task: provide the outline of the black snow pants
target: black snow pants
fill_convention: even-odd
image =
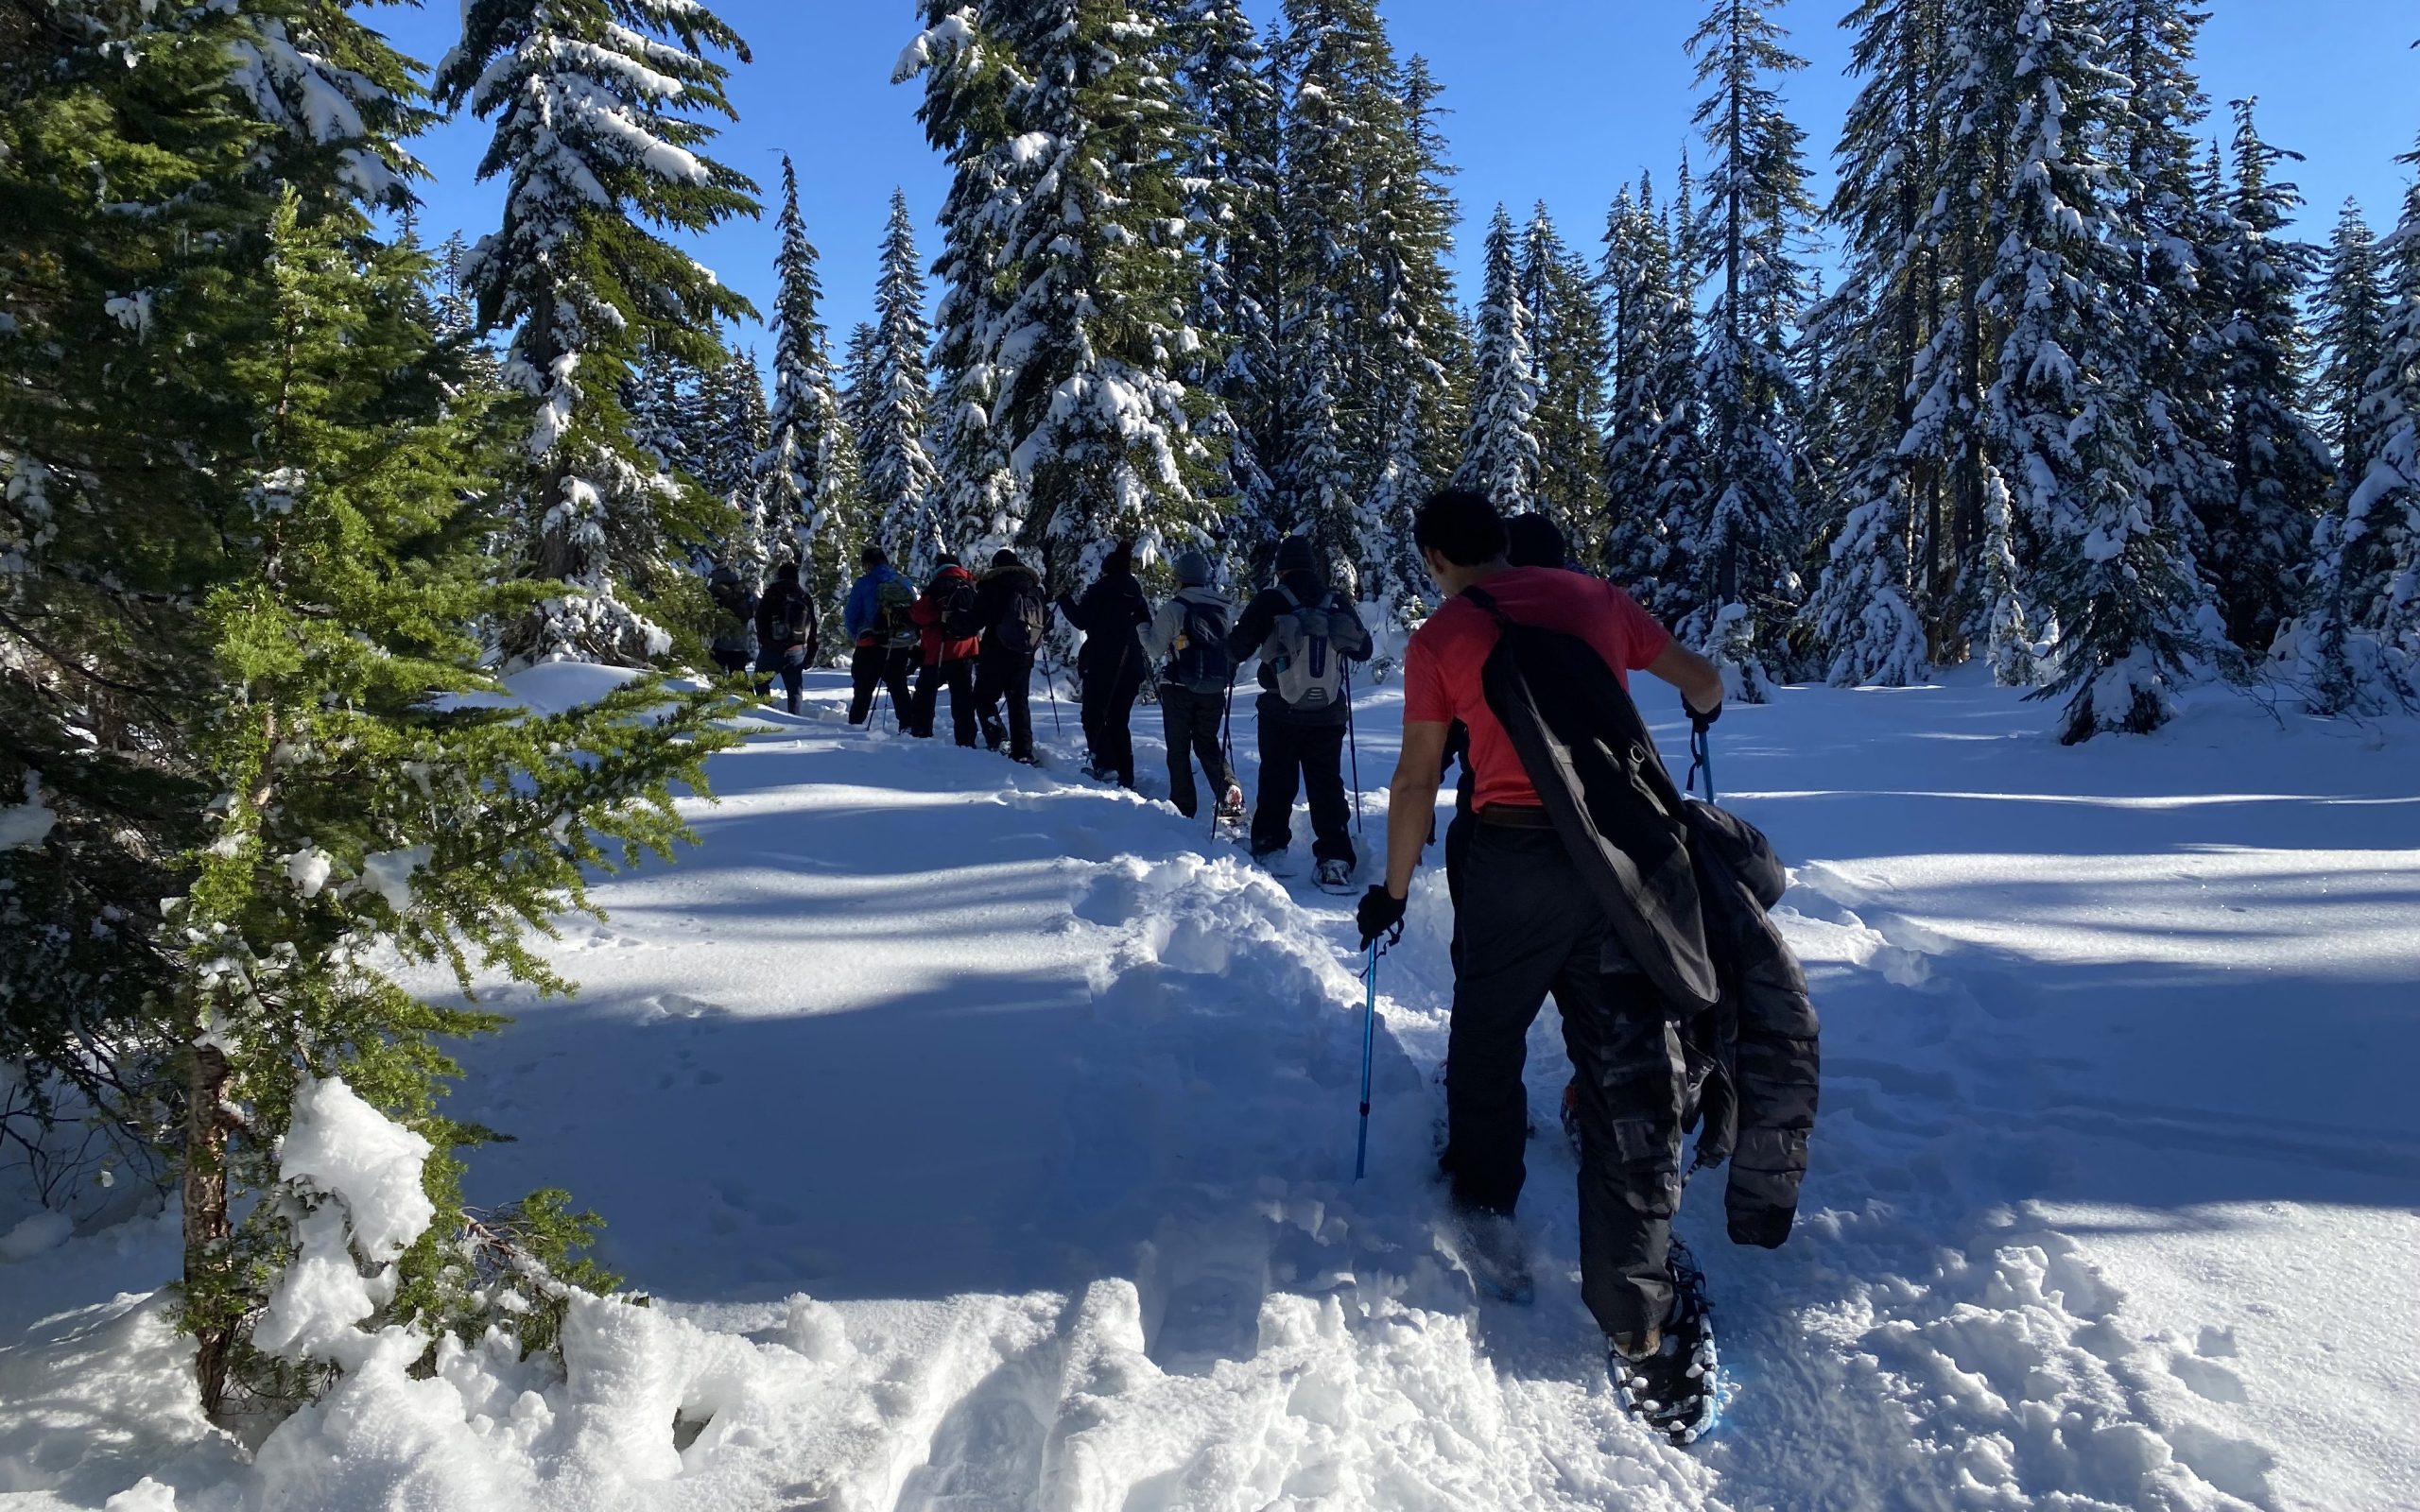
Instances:
[[[854,726],[867,723],[877,685],[889,691],[895,717],[902,729],[913,727],[914,708],[908,689],[908,674],[918,655],[914,646],[892,649],[880,646],[857,646],[853,652],[851,665],[853,691],[849,721]]]
[[[1220,740],[1225,694],[1221,691],[1202,692],[1176,683],[1160,684],[1159,699],[1164,727],[1172,801],[1184,816],[1194,818],[1199,809],[1193,765],[1197,756],[1213,795],[1213,805],[1222,801],[1234,780],[1221,750]]]
[[[1260,766],[1250,846],[1255,854],[1284,850],[1290,844],[1292,810],[1298,789],[1306,790],[1317,861],[1341,860],[1350,868],[1358,864],[1351,833],[1351,808],[1344,792],[1343,757],[1348,731],[1345,723],[1306,723],[1288,717],[1284,703],[1273,694],[1264,693],[1258,702],[1258,749]]]
[[[1011,757],[1025,762],[1033,758],[1033,739],[1028,698],[1036,656],[987,644],[979,655],[974,695],[987,744],[996,750],[1005,736]],[[1000,727],[999,706],[1004,698],[1007,706],[1007,724],[1005,733]]]
[[[1131,722],[1133,706],[1142,688],[1141,675],[1129,661],[1104,673],[1086,674],[1082,680],[1081,719],[1092,762],[1096,769],[1115,775],[1120,786],[1131,790],[1135,786],[1134,759]]]
[[[977,744],[977,722],[974,693],[974,659],[964,658],[924,665],[915,689],[915,716],[911,733],[928,739],[934,734],[940,691],[945,685],[949,691],[956,745],[971,747]]]
[[[1577,1084],[1582,1149],[1579,1195],[1583,1300],[1606,1333],[1635,1338],[1666,1321],[1673,1297],[1668,1271],[1670,1223],[1679,1206],[1686,1071],[1678,1021],[1643,974],[1605,971],[1611,929],[1596,895],[1551,828],[1513,828],[1481,816],[1470,824],[1461,868],[1461,953],[1452,1005],[1446,1074],[1449,1132],[1447,1162],[1457,1201],[1509,1215],[1524,1188],[1528,1114],[1524,1074],[1527,1035],[1549,990],[1556,1000]],[[1617,944],[1610,959],[1625,965]]]

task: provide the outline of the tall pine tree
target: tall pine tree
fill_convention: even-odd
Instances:
[[[942,481],[925,441],[933,398],[925,361],[931,339],[925,310],[925,284],[905,194],[894,192],[881,255],[875,302],[877,313],[858,434],[871,539],[898,556],[901,568],[922,582],[943,546],[941,522],[935,512]]]
[[[513,330],[504,377],[534,408],[514,486],[527,540],[525,572],[562,588],[508,629],[505,648],[515,661],[576,658],[639,665],[668,653],[671,638],[643,612],[648,596],[674,593],[686,575],[683,556],[714,538],[720,510],[670,477],[632,437],[619,393],[648,343],[702,367],[717,359],[719,324],[755,312],[648,224],[695,233],[756,209],[750,180],[699,151],[715,133],[702,115],[734,116],[711,47],[747,58],[739,37],[703,7],[685,0],[626,0],[614,9],[560,6],[553,0],[466,0],[462,41],[437,70],[437,97],[496,122],[478,177],[508,179],[503,227],[479,242],[467,271],[483,328]]]
[[[1523,294],[1512,221],[1503,205],[1497,206],[1485,245],[1484,285],[1478,315],[1476,384],[1457,486],[1483,493],[1508,513],[1531,508],[1538,494],[1542,453],[1533,424],[1539,398],[1531,339],[1531,317]]]
[[[778,218],[773,389],[766,440],[752,465],[778,555],[799,562],[804,585],[817,606],[824,647],[844,645],[840,616],[853,569],[853,511],[858,488],[854,438],[847,434],[831,364],[828,336],[820,316],[819,253],[808,239],[798,206],[796,174],[789,156],[783,154],[783,208]]]

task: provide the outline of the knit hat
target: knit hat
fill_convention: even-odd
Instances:
[[[1205,554],[1196,550],[1188,550],[1178,555],[1173,563],[1173,569],[1179,584],[1184,587],[1203,587],[1210,582],[1213,573],[1213,565]]]
[[[994,553],[992,562],[994,568],[1020,565],[1020,561],[1013,550],[1007,548],[1003,548]]]
[[[1310,538],[1299,535],[1285,537],[1280,542],[1275,557],[1275,569],[1280,575],[1296,572],[1312,573],[1317,571],[1316,557]]]

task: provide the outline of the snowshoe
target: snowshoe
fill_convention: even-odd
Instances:
[[[1676,1240],[1671,1246],[1669,1265],[1675,1295],[1670,1314],[1652,1351],[1634,1358],[1609,1345],[1609,1371],[1622,1406],[1644,1424],[1681,1447],[1694,1443],[1714,1426],[1720,1402],[1719,1355],[1703,1278],[1686,1248]]]
[[[1289,850],[1254,850],[1252,855],[1252,861],[1274,878],[1287,879],[1296,876],[1298,869]]]
[[[1481,1295],[1524,1307],[1534,1301],[1535,1290],[1525,1241],[1512,1216],[1475,1209],[1459,1209],[1454,1223],[1455,1250]]]
[[[1115,786],[1118,781],[1118,774],[1113,769],[1106,768],[1089,760],[1080,768],[1083,776],[1093,781]]]
[[[1350,866],[1342,860],[1327,860],[1317,863],[1316,885],[1322,892],[1339,896],[1349,896],[1355,891]]]

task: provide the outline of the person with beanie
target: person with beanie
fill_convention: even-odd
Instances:
[[[977,662],[975,703],[987,745],[995,751],[1006,742],[1012,760],[1030,765],[1035,763],[1029,702],[1031,673],[1047,629],[1047,603],[1040,577],[1011,550],[1001,549],[977,587],[977,620],[983,633]],[[1008,719],[1004,730],[998,710],[1005,697]]]
[[[1199,806],[1192,766],[1197,757],[1215,799],[1217,814],[1222,821],[1241,821],[1243,797],[1221,749],[1222,717],[1230,700],[1236,668],[1227,644],[1233,617],[1232,604],[1210,586],[1213,565],[1202,552],[1189,550],[1176,557],[1173,567],[1180,590],[1159,609],[1144,636],[1146,648],[1159,677],[1158,697],[1164,727],[1172,801],[1187,818],[1195,816]]]
[[[1298,791],[1307,790],[1319,885],[1325,890],[1348,892],[1357,859],[1351,833],[1351,809],[1344,793],[1343,758],[1350,710],[1342,683],[1346,663],[1368,661],[1374,641],[1350,602],[1331,587],[1308,537],[1288,535],[1277,546],[1275,583],[1253,597],[1229,639],[1230,655],[1237,662],[1259,658],[1257,720],[1260,773],[1250,844],[1254,860],[1276,871],[1290,847],[1292,808]]]
[[[1132,789],[1135,785],[1131,723],[1132,709],[1141,690],[1148,661],[1137,631],[1152,620],[1151,608],[1133,572],[1132,544],[1120,541],[1102,562],[1099,577],[1080,598],[1063,594],[1059,604],[1068,622],[1085,636],[1078,660],[1082,721],[1088,747],[1087,776]]]
[[[955,555],[944,554],[939,558],[936,575],[910,610],[910,618],[921,629],[922,667],[915,689],[912,734],[920,738],[932,738],[942,687],[948,687],[956,744],[972,748],[977,743],[977,722],[973,686],[975,660],[980,648],[980,625],[977,617],[977,583]]]
[[[773,584],[758,602],[755,624],[759,645],[757,671],[762,675],[779,677],[786,692],[788,712],[793,715],[800,713],[804,669],[819,660],[820,637],[813,602],[802,584],[799,564],[792,560],[780,566]]]

